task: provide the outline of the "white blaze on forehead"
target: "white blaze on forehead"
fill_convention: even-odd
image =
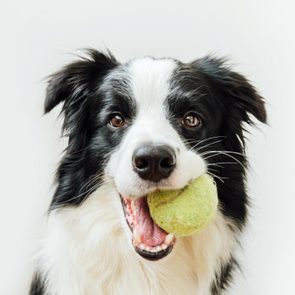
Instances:
[[[137,106],[137,114],[131,133],[135,134],[131,137],[140,141],[140,138],[145,138],[145,141],[148,141],[157,143],[166,142],[173,138],[178,137],[175,131],[170,124],[167,118],[167,112],[164,102],[170,91],[170,82],[173,72],[176,67],[176,63],[172,60],[168,59],[154,59],[147,57],[135,60],[134,60],[128,65],[129,83],[133,98],[136,102]]]
[[[138,102],[139,112],[144,108],[150,109],[153,108],[161,109],[160,105],[161,106],[169,93],[170,81],[173,72],[176,67],[176,63],[170,59],[154,59],[148,57],[136,60],[135,60],[130,63],[128,70],[129,70],[131,87],[133,93],[134,99]]]

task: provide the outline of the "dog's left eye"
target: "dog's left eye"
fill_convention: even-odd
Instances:
[[[109,125],[115,128],[121,128],[125,127],[127,123],[126,121],[121,114],[117,113],[116,113],[111,116],[109,121]]]
[[[183,117],[182,122],[182,123],[185,127],[192,128],[200,127],[202,125],[202,121],[199,115],[195,114],[197,113],[190,112]]]

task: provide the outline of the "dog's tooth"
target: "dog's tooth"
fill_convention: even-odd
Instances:
[[[157,252],[156,247],[151,247],[149,251],[155,253],[153,252]]]
[[[161,246],[161,249],[164,250],[169,246],[165,243],[164,242]]]
[[[134,241],[136,244],[140,244],[141,243],[141,239],[140,235],[137,231],[135,227],[133,233],[134,237]]]
[[[134,201],[131,201],[131,208],[132,212],[135,212],[136,208],[135,203]]]
[[[141,250],[145,250],[145,246],[142,242],[141,244],[140,242],[139,247]]]
[[[162,250],[161,247],[162,246],[157,246],[156,248],[156,252],[158,252]]]
[[[174,235],[170,233],[170,234],[167,235],[165,241],[166,244],[170,244],[174,238]]]

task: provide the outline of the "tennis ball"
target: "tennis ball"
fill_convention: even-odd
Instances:
[[[216,216],[218,202],[217,191],[214,181],[207,173],[190,182],[185,188],[178,190],[158,190],[148,195],[147,200],[151,216],[156,224],[167,232],[172,233],[177,236],[188,236],[199,232],[207,226]]]

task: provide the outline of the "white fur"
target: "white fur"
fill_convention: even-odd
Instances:
[[[48,294],[61,295],[67,294],[76,295],[108,294],[137,295],[187,294],[210,295],[210,285],[222,261],[227,261],[235,245],[235,240],[232,232],[228,226],[230,222],[219,213],[214,223],[202,232],[194,237],[178,238],[171,254],[159,261],[147,261],[136,254],[131,243],[131,234],[124,218],[118,194],[110,183],[103,186],[90,196],[82,206],[58,210],[51,213],[48,222],[48,233],[40,253],[40,269],[47,281]]]

